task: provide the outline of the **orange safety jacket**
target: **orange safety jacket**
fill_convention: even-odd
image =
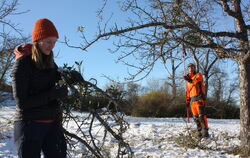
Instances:
[[[203,78],[201,73],[197,73],[193,74],[194,73],[190,74],[189,72],[188,76],[192,79],[192,83],[186,81],[186,103],[190,103],[191,100],[192,107],[191,105],[191,109],[193,116],[197,116],[199,115],[203,116],[204,124],[201,126],[205,126],[203,127],[208,128],[208,123],[206,113],[204,109],[205,101],[205,90]],[[203,108],[203,110],[200,109],[201,105]]]
[[[191,79],[192,79],[192,83],[186,81],[186,99],[190,101],[194,101],[202,99],[205,101],[204,94],[205,94],[205,90],[203,78],[201,73],[197,73],[193,74],[194,73],[190,74],[190,73],[188,74]]]

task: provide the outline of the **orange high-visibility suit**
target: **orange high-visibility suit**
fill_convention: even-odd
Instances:
[[[186,104],[190,104],[191,105],[191,109],[194,119],[195,123],[197,124],[197,128],[199,132],[204,129],[207,133],[208,127],[208,123],[206,114],[205,109],[205,90],[203,78],[201,73],[197,73],[193,72],[195,73],[190,73],[186,76],[191,79],[190,81],[186,81]]]

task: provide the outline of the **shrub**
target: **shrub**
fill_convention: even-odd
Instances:
[[[171,96],[164,92],[157,91],[153,91],[138,97],[137,101],[132,107],[131,105],[132,116],[139,117],[181,117],[185,118],[186,116],[185,97],[180,95],[175,98],[171,98]],[[225,119],[239,119],[239,107],[237,106],[232,105],[232,103],[229,104],[224,101],[219,102],[215,102],[215,101],[209,98],[208,98],[206,102],[206,109],[208,118]],[[191,118],[193,116],[189,107],[189,112]]]
[[[142,117],[164,117],[167,111],[168,105],[168,104],[170,100],[167,94],[164,92],[152,91],[154,92],[150,92],[139,97],[137,104],[134,108],[133,107],[132,114],[133,116]]]
[[[238,106],[231,104],[229,104],[224,101],[217,102],[211,99],[207,99],[206,104],[206,108],[207,114],[209,118],[222,119],[239,119],[240,115],[240,110]]]

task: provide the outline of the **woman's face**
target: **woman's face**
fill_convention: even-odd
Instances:
[[[38,45],[40,49],[42,52],[43,53],[46,55],[50,55],[51,52],[55,45],[57,41],[57,38],[55,37],[49,37],[38,41]]]
[[[193,73],[195,70],[195,66],[191,65],[193,66],[189,66],[188,69],[189,74],[190,73]]]

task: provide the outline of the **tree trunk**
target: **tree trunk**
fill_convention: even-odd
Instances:
[[[240,133],[241,145],[244,150],[244,151],[248,152],[245,154],[250,155],[250,59],[248,58],[249,59],[245,60],[238,61],[239,70],[240,74],[239,76],[240,82]]]
[[[177,95],[177,91],[176,80],[175,71],[173,71],[172,85],[172,98],[175,99]]]
[[[204,71],[203,73],[204,77],[204,81],[205,91],[205,98],[207,98],[208,86],[208,71]]]

